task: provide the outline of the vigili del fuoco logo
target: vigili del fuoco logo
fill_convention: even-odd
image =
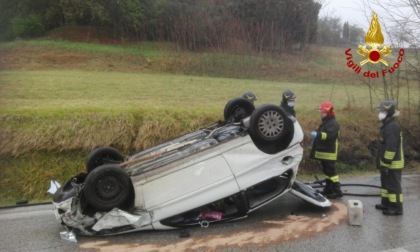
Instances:
[[[345,53],[347,57],[347,66],[351,69],[357,74],[361,74],[365,77],[370,78],[379,78],[379,76],[386,76],[388,73],[391,74],[397,69],[398,69],[403,59],[404,53],[404,49],[401,48],[399,51],[398,57],[394,64],[390,66],[387,60],[387,56],[392,53],[391,47],[388,45],[384,45],[384,39],[378,19],[377,14],[373,12],[373,16],[370,25],[370,27],[365,37],[365,45],[359,45],[357,53],[365,58],[357,64],[353,59],[353,55],[351,53],[351,48],[347,49]],[[369,71],[362,71],[362,66],[368,63],[373,64],[379,64],[385,67],[380,71],[373,72]]]

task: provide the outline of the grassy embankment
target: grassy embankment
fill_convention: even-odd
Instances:
[[[0,45],[0,170],[0,204],[13,204],[20,199],[43,200],[50,198],[46,193],[51,178],[63,182],[84,169],[84,160],[89,151],[98,146],[112,145],[126,155],[222,119],[223,109],[228,100],[250,90],[256,93],[259,99],[257,105],[268,103],[278,104],[283,90],[290,87],[299,96],[296,102],[298,118],[306,134],[319,125],[319,114],[316,109],[320,102],[330,99],[336,104],[337,118],[342,126],[341,134],[342,152],[352,157],[367,160],[363,166],[356,167],[343,163],[339,164],[340,173],[363,169],[374,172],[367,144],[377,137],[377,127],[376,112],[370,112],[369,95],[365,86],[357,84],[357,78],[348,78],[350,71],[345,66],[344,52],[338,49],[331,51],[315,50],[306,61],[295,57],[272,59],[258,57],[205,53],[199,54],[183,53],[171,50],[165,45],[149,44],[133,47],[95,45],[78,43],[43,41],[34,41]],[[301,171],[317,172],[318,163],[308,160],[306,152]],[[213,77],[200,77],[196,75],[205,75]]]

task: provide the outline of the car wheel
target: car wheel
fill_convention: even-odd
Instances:
[[[128,205],[126,201],[129,197],[132,188],[131,179],[121,168],[113,164],[105,164],[91,171],[87,176],[84,184],[83,193],[84,196],[89,205],[99,211],[108,211],[116,207],[124,206]]]
[[[124,158],[117,149],[110,147],[100,147],[91,152],[88,156],[86,162],[86,168],[88,173],[89,173],[94,169],[99,166],[106,164],[113,164],[120,163],[124,161]]]
[[[256,146],[262,151],[269,154],[275,154],[287,148],[293,138],[294,132],[294,126],[292,121],[281,107],[274,105],[262,105],[252,113],[250,120],[250,125],[248,131],[251,138]]]
[[[243,119],[251,115],[255,108],[252,102],[247,99],[243,98],[235,98],[231,100],[225,105],[224,113],[224,117],[225,121],[229,121],[238,122]]]

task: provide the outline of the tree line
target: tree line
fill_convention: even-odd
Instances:
[[[337,23],[337,19],[321,19],[321,29],[319,29],[318,15],[322,5],[314,0],[13,0],[0,0],[0,41],[12,40],[18,38],[32,38],[42,36],[47,32],[57,28],[68,26],[86,26],[93,27],[96,34],[108,32],[117,40],[158,41],[167,41],[174,42],[187,50],[200,50],[208,48],[224,49],[231,48],[238,48],[255,52],[281,53],[290,50],[294,47],[304,48],[317,41],[323,44],[336,46],[342,44],[341,22]],[[353,40],[360,40],[360,34],[353,33]]]

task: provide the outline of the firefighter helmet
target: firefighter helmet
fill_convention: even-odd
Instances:
[[[319,111],[323,111],[323,112],[327,113],[328,117],[330,117],[335,115],[334,106],[332,102],[328,101],[324,102],[319,106]]]
[[[381,103],[377,108],[377,109],[382,111],[386,111],[388,115],[388,117],[392,117],[394,114],[396,110],[396,106],[397,106],[396,102],[395,102],[391,100],[386,100],[382,102]]]
[[[293,100],[296,99],[296,96],[291,90],[287,89],[289,90],[285,90],[282,95],[282,99],[285,101],[289,100]]]
[[[242,99],[243,98],[250,100],[252,102],[256,101],[257,99],[256,95],[252,92],[246,92],[242,95]]]

